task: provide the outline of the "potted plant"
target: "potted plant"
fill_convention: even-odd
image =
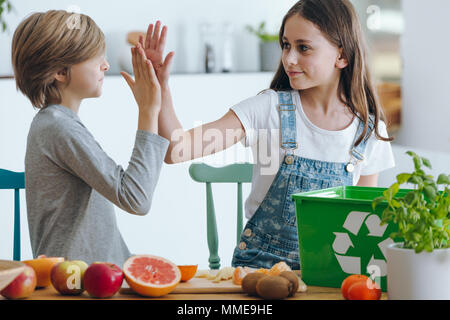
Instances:
[[[7,27],[6,21],[4,19],[4,15],[5,13],[9,13],[12,9],[12,5],[11,5],[10,1],[6,0],[0,0],[0,24],[2,32],[6,31]]]
[[[385,190],[382,197],[374,199],[372,205],[374,209],[381,201],[387,201],[388,205],[383,212],[381,221],[382,225],[391,221],[398,225],[398,231],[389,235],[393,239],[400,239],[404,241],[390,244],[386,250],[387,272],[387,287],[389,299],[413,299],[417,300],[434,299],[450,299],[450,175],[441,173],[435,182],[434,177],[425,173],[422,166],[432,169],[430,161],[408,150],[407,154],[412,157],[414,164],[414,172],[398,174],[395,183]],[[413,190],[403,190],[402,197],[398,196],[401,184],[409,183],[415,186]]]
[[[261,71],[276,71],[280,61],[281,57],[281,50],[280,46],[278,42],[278,34],[271,34],[266,31],[266,25],[264,21],[260,23],[258,28],[256,29],[248,25],[246,28],[249,32],[256,35],[260,40],[260,65]]]

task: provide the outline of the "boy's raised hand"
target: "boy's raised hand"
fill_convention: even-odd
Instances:
[[[132,91],[139,108],[139,112],[146,113],[159,113],[161,106],[161,88],[151,62],[146,58],[144,50],[140,44],[137,44],[135,48],[131,48],[132,54],[132,63],[135,80],[126,72],[120,72],[130,87]]]
[[[140,44],[144,47],[146,56],[152,63],[159,81],[161,85],[167,85],[170,73],[170,67],[175,53],[173,51],[168,54],[163,61],[163,54],[166,41],[167,33],[167,26],[163,26],[161,31],[161,22],[157,20],[156,25],[150,24],[148,28],[144,45],[144,40],[142,36],[139,39]]]

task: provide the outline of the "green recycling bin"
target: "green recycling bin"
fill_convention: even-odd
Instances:
[[[300,262],[302,278],[307,285],[330,287],[340,287],[343,280],[351,274],[364,274],[370,277],[380,284],[382,291],[386,291],[387,287],[386,278],[386,263],[384,251],[387,245],[394,242],[389,236],[393,232],[397,231],[397,225],[393,223],[380,226],[382,212],[388,206],[386,201],[381,202],[373,212],[372,205],[372,200],[383,195],[384,188],[378,188],[351,186],[343,186],[295,194],[291,197],[295,202],[298,233]],[[402,197],[410,190],[402,188],[396,196]],[[402,240],[395,238],[395,242]]]

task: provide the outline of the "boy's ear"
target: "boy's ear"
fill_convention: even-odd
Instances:
[[[342,69],[348,66],[348,60],[344,57],[343,53],[343,49],[341,46],[339,49],[339,56],[337,57],[336,64],[335,63],[336,68]]]
[[[67,68],[62,68],[64,69],[59,70],[54,76],[57,81],[64,83],[67,81]]]

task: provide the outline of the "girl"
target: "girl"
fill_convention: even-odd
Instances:
[[[128,74],[122,73],[134,95],[139,108],[139,116],[135,142],[128,168],[124,170],[105,153],[78,117],[79,108],[83,99],[100,97],[104,77],[109,65],[105,58],[105,42],[103,33],[91,18],[85,15],[76,15],[77,22],[76,27],[69,23],[74,16],[69,12],[52,10],[44,13],[34,13],[23,21],[15,31],[12,47],[12,59],[17,86],[30,100],[33,106],[40,109],[32,121],[28,136],[25,160],[25,173],[27,210],[31,244],[34,257],[44,254],[48,256],[61,256],[71,260],[83,260],[89,264],[95,261],[107,261],[121,266],[130,254],[117,226],[113,204],[132,214],[141,215],[147,214],[169,142],[158,135],[158,118],[161,106],[161,93],[159,84],[150,61],[146,59],[142,48],[132,48],[135,82]]]
[[[173,109],[168,84],[169,68],[174,52],[169,53],[163,62],[162,56],[167,30],[165,26],[159,36],[160,22],[149,26],[145,45],[147,56],[154,64],[162,89],[163,106],[159,121],[159,133],[171,141],[165,161],[171,163],[195,159],[227,148],[245,137],[245,146],[251,146],[255,160],[251,193],[246,201],[246,216],[249,220],[241,236],[241,241],[234,251],[232,265],[269,268],[278,261],[284,261],[293,269],[300,269],[295,207],[291,197],[293,193],[344,185],[376,186],[379,172],[395,166],[383,114],[370,78],[361,28],[354,9],[349,0],[301,0],[290,9],[282,21],[279,38],[282,49],[282,59],[269,89],[234,106],[219,120],[203,125],[201,129],[206,136],[209,129],[221,130],[223,139],[217,148],[208,148],[208,141],[196,141],[194,133],[197,128],[186,131],[182,129]],[[276,163],[277,172],[266,169],[258,157],[258,147],[271,148],[271,161]],[[235,140],[226,137],[229,129],[234,130]]]

